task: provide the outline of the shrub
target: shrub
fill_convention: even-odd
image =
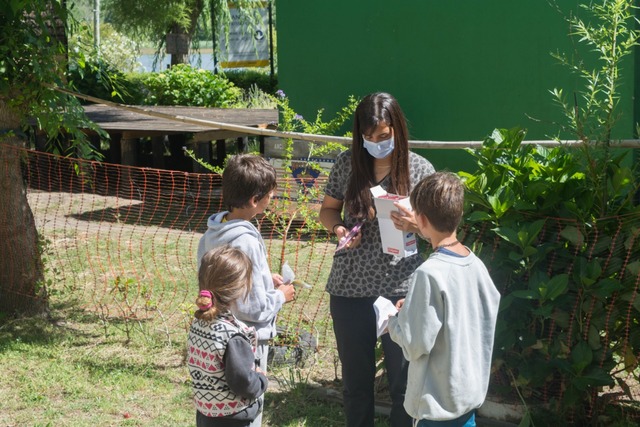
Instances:
[[[149,93],[145,103],[152,105],[177,105],[226,108],[232,107],[240,100],[242,95],[241,90],[222,76],[207,70],[197,69],[185,64],[179,64],[159,73],[148,73],[143,75],[142,80]]]
[[[133,72],[139,65],[135,60],[139,53],[139,45],[130,39],[115,31],[110,24],[101,24],[102,43],[100,53],[95,48],[93,35],[87,24],[72,27],[76,29],[69,38],[69,51],[70,63],[67,78],[72,88],[81,93],[110,101],[131,104],[141,103],[144,98],[144,88],[141,82],[124,73]]]
[[[248,90],[252,88],[252,86],[257,86],[262,91],[269,94],[274,95],[277,89],[277,75],[274,75],[273,80],[270,75],[271,74],[262,71],[251,69],[244,69],[242,70],[233,70],[224,72],[225,77],[236,86],[244,90]]]
[[[135,78],[135,75],[127,75],[105,61],[96,57],[92,57],[83,61],[76,62],[71,64],[68,74],[69,85],[77,91],[83,94],[114,102],[129,104],[141,104],[146,96],[145,89],[141,81]]]
[[[573,147],[563,145],[552,148],[521,144],[525,134],[523,130],[496,130],[485,140],[482,148],[470,152],[478,162],[477,174],[460,173],[467,184],[469,209],[466,216],[467,241],[476,243],[476,250],[485,261],[502,295],[494,352],[496,378],[492,385],[494,393],[511,392],[515,386],[525,401],[547,403],[555,424],[596,425],[617,395],[634,399],[631,387],[638,384],[640,343],[640,299],[637,294],[640,278],[640,239],[637,166],[631,161],[632,151],[617,148],[612,136],[620,115],[617,111],[622,59],[632,53],[640,35],[635,28],[635,11],[632,0],[604,0],[578,5],[589,12],[591,21],[583,21],[573,12],[567,19],[574,37],[597,56],[595,64],[574,60],[577,55],[553,54],[585,84],[567,99],[561,89],[551,91],[567,120],[564,130],[580,143]],[[529,425],[539,414],[528,413],[520,426]],[[616,390],[604,396],[607,387]]]
[[[633,202],[633,195],[639,188],[632,169],[624,166],[626,153],[607,156],[611,159],[607,165],[591,164],[595,168],[606,168],[604,175],[589,173],[586,159],[600,156],[609,147],[589,144],[574,148],[565,147],[547,148],[521,144],[525,132],[515,129],[496,131],[486,139],[482,148],[471,152],[477,161],[479,173],[473,174],[460,172],[467,184],[469,209],[466,216],[466,241],[475,243],[477,252],[485,261],[495,282],[503,295],[497,329],[494,357],[499,379],[501,372],[505,383],[493,382],[494,392],[510,392],[515,385],[528,402],[549,402],[554,413],[580,419],[594,413],[595,405],[606,406],[606,399],[597,399],[600,387],[617,385],[627,391],[627,376],[638,367],[636,356],[640,350],[640,306],[636,296],[640,270],[640,232],[637,221],[640,210]],[[594,176],[605,179],[605,184],[594,180]]]

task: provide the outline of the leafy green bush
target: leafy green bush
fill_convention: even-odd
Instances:
[[[495,384],[498,394],[518,387],[523,397],[531,401],[548,401],[556,414],[570,413],[574,417],[585,417],[598,402],[595,398],[600,387],[618,385],[626,389],[626,375],[638,366],[636,356],[640,350],[640,305],[636,296],[640,270],[640,229],[638,222],[640,211],[632,199],[639,187],[631,168],[623,166],[625,153],[610,156],[610,164],[591,166],[606,169],[606,199],[602,198],[604,190],[585,169],[586,160],[609,148],[603,146],[559,147],[551,149],[521,144],[525,132],[516,129],[496,131],[484,141],[483,148],[469,152],[476,158],[479,172],[472,174],[461,172],[468,188],[467,239],[477,245],[476,250],[487,264],[496,283],[503,294],[495,344],[495,361],[507,384],[506,390]]]
[[[135,61],[140,51],[139,44],[114,30],[110,24],[101,24],[101,47],[99,53],[96,49],[92,32],[87,24],[73,26],[74,30],[69,39],[69,49],[70,63],[67,77],[72,87],[77,91],[83,94],[114,102],[130,104],[140,104],[145,97],[143,84],[131,74],[140,65]]]
[[[611,135],[620,116],[618,111],[621,60],[635,49],[640,34],[634,28],[635,13],[632,0],[603,0],[580,5],[594,18],[587,23],[572,13],[567,19],[575,36],[598,56],[593,69],[587,69],[588,63],[572,60],[574,55],[553,54],[586,84],[567,102],[561,89],[550,91],[568,121],[563,130],[580,142],[572,147],[564,145],[552,148],[521,144],[526,133],[520,129],[495,130],[479,150],[468,150],[477,161],[478,173],[460,173],[468,187],[465,241],[474,242],[476,251],[485,261],[503,296],[496,333],[495,351],[495,375],[491,391],[499,395],[510,394],[515,386],[525,403],[545,402],[555,425],[599,423],[613,405],[601,392],[614,385],[631,400],[635,400],[630,387],[638,384],[640,343],[640,297],[637,292],[640,281],[640,209],[636,199],[639,189],[638,166],[633,164],[631,150],[618,148]],[[520,426],[531,425],[540,413],[528,412]]]
[[[71,64],[68,74],[69,85],[79,92],[83,94],[114,102],[129,104],[141,104],[146,96],[144,84],[132,74],[128,75],[123,73],[109,63],[96,57],[80,60]]]
[[[85,23],[74,27],[68,42],[70,52],[72,57],[91,58],[92,62],[98,58],[117,70],[127,73],[137,71],[141,66],[137,59],[141,51],[140,43],[133,40],[121,33],[115,30],[111,24],[103,22],[100,26],[100,48],[98,52],[96,49],[94,35],[92,29]]]
[[[117,69],[126,72],[134,72],[140,69],[142,65],[136,60],[141,52],[140,43],[134,41],[123,34],[115,30],[111,24],[105,23],[100,25],[100,36],[101,40],[100,55]]]
[[[276,74],[272,80],[269,73],[251,69],[242,69],[244,70],[230,71],[225,71],[224,76],[236,86],[244,90],[248,90],[254,85],[264,92],[274,95],[277,89],[277,76]]]
[[[242,99],[238,101],[235,108],[264,109],[276,109],[278,106],[275,96],[269,94],[259,89],[257,85],[252,85],[249,89],[241,91],[243,92]]]
[[[185,64],[180,64],[162,72],[144,74],[142,80],[149,93],[144,104],[157,105],[177,105],[228,108],[234,106],[241,98],[242,92],[224,77],[207,70],[197,69]]]

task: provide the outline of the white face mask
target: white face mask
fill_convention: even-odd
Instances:
[[[364,148],[368,151],[370,155],[376,158],[381,159],[386,158],[394,149],[394,138],[392,137],[386,140],[381,141],[377,143],[369,141],[363,137],[363,144]]]

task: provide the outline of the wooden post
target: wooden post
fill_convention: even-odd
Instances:
[[[124,165],[135,166],[137,162],[137,138],[128,138],[126,134],[123,134],[120,143],[121,160],[121,164]]]
[[[222,139],[218,140],[216,140],[216,166],[222,166],[224,165],[224,161],[226,157],[226,140]]]
[[[201,159],[210,164],[211,164],[211,141],[201,141],[195,143],[195,153],[197,158]],[[209,170],[202,166],[193,159],[193,171],[200,173],[205,173]]]
[[[151,138],[152,149],[153,161],[153,167],[159,169],[165,169],[165,158],[164,154],[165,148],[164,144],[165,136],[155,136]]]

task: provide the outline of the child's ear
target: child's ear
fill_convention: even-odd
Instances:
[[[249,201],[250,206],[253,208],[255,208],[257,206],[260,199],[259,200],[258,196],[252,196],[250,200]]]
[[[428,226],[428,220],[427,218],[423,213],[416,215],[416,221],[417,225],[421,232]]]

